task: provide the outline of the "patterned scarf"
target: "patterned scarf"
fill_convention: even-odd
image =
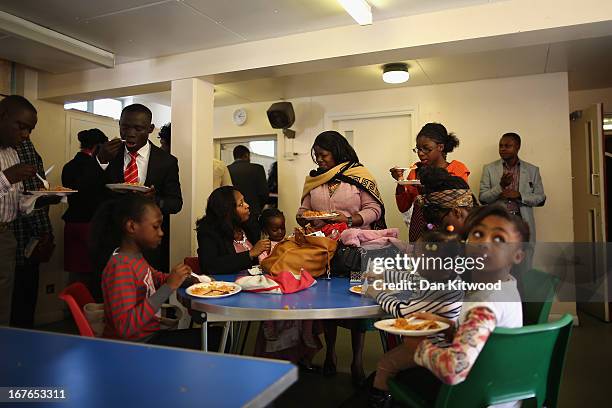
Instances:
[[[472,207],[474,204],[473,195],[470,189],[454,189],[450,190],[444,190],[423,195],[419,195],[416,199],[416,203],[421,206],[434,205],[442,208],[446,208],[450,209],[460,207]]]
[[[372,174],[360,163],[350,163],[346,162],[338,165],[319,175],[307,176],[304,185],[302,196],[302,201],[314,188],[334,180],[344,182],[353,185],[361,190],[370,194],[381,206],[382,211],[380,219],[371,224],[371,229],[386,229],[386,224],[384,219],[385,213],[385,209],[383,201],[375,180]]]

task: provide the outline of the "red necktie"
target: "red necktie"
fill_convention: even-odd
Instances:
[[[136,157],[138,156],[138,152],[129,152],[130,157],[130,161],[124,171],[124,182],[129,183],[138,183],[139,181],[138,169],[136,161]]]

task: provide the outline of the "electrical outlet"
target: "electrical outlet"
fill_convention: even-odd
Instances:
[[[55,285],[53,284],[49,284],[47,285],[46,286],[46,294],[53,294],[55,291]]]

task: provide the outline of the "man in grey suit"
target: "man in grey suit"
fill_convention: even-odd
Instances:
[[[499,152],[501,159],[484,166],[480,186],[480,193],[479,198],[481,202],[488,204],[498,201],[503,202],[510,212],[521,217],[528,224],[530,231],[530,241],[535,243],[536,239],[535,221],[532,207],[543,206],[546,198],[538,167],[519,159],[518,154],[521,144],[521,137],[515,133],[506,133],[501,138],[499,144]]]

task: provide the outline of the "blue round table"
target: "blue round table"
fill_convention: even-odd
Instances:
[[[316,285],[297,293],[280,295],[272,294],[251,293],[243,291],[235,295],[216,299],[205,299],[188,295],[182,287],[177,292],[177,298],[189,311],[202,313],[203,323],[202,327],[203,341],[203,349],[207,349],[207,314],[215,314],[215,320],[241,321],[286,320],[329,319],[371,318],[384,315],[383,311],[375,300],[357,295],[349,292],[350,285],[348,278],[339,278],[335,277],[330,280],[318,279]],[[215,279],[221,281],[234,281],[237,275],[214,275]],[[221,350],[225,349],[225,342],[229,328],[226,324]]]
[[[349,291],[350,286],[348,278],[334,278],[330,280],[318,279],[316,285],[297,293],[280,295],[274,294],[251,293],[243,291],[235,295],[217,299],[207,299],[195,297],[186,294],[185,289],[178,289],[177,297],[185,307],[191,310],[209,313],[226,317],[231,320],[248,321],[277,320],[332,319],[357,318],[367,318],[380,316],[384,313],[375,300],[354,294]],[[237,275],[214,275],[215,279],[221,281],[234,281]]]

